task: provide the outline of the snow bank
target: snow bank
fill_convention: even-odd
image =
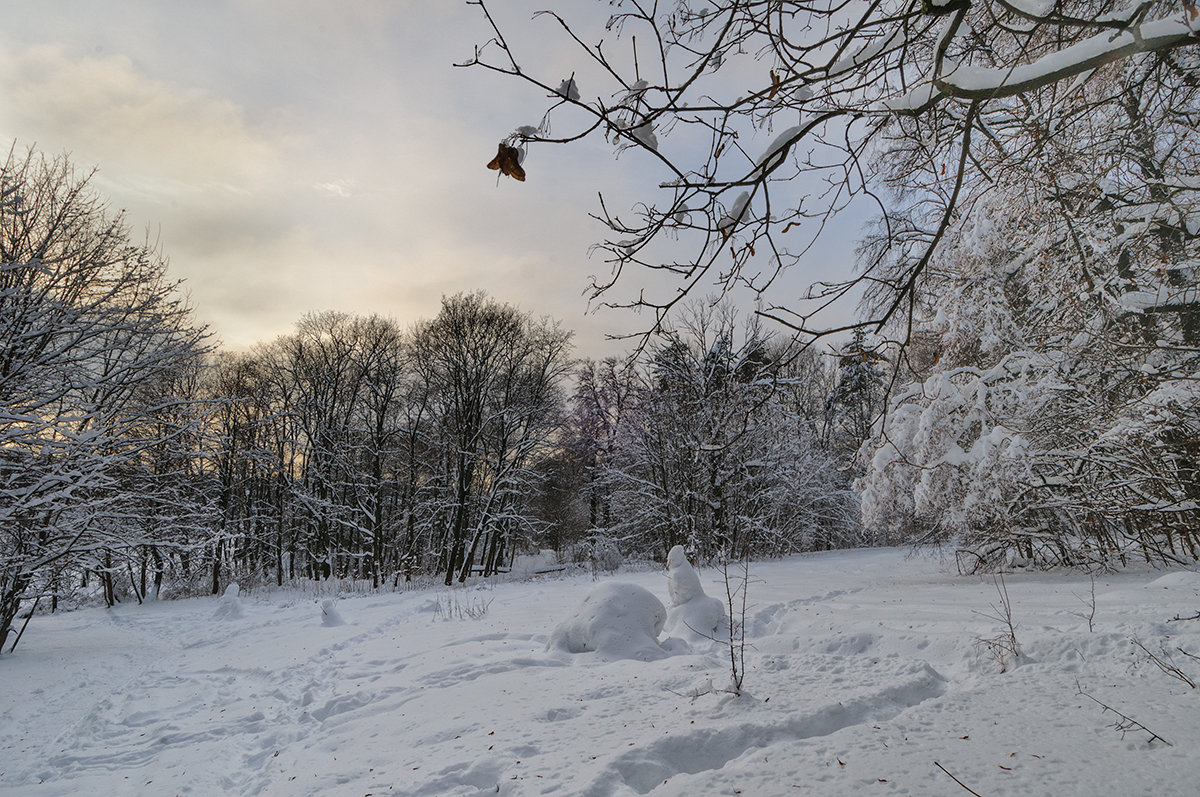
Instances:
[[[1161,576],[1150,583],[1147,588],[1156,589],[1165,589],[1188,590],[1200,595],[1200,573],[1192,571],[1178,571]]]
[[[646,589],[637,585],[610,581],[598,584],[552,633],[546,647],[573,654],[595,652],[608,659],[634,659],[649,661],[665,657],[667,653],[658,642],[658,637],[664,626],[667,614],[662,602]]]
[[[676,546],[668,553],[668,589],[671,605],[664,627],[666,633],[689,641],[712,640],[718,638],[721,631],[727,627],[725,608],[720,600],[705,594],[698,575],[687,559],[683,546]]]

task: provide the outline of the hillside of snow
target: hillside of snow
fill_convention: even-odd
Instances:
[[[546,642],[599,583],[589,576],[333,597],[320,589],[263,591],[35,617],[14,655],[0,655],[0,795],[476,795],[968,795],[1194,794],[1200,775],[1200,694],[1156,660],[1200,682],[1200,626],[1200,602],[1200,574],[1186,570],[1144,570],[1114,574],[1014,573],[1004,577],[1020,656],[1010,654],[1000,590],[990,577],[958,577],[951,561],[894,550],[862,550],[790,558],[751,566],[744,693],[740,698],[720,691],[729,681],[729,647],[699,636],[660,636],[662,655],[638,657],[645,644],[589,652]],[[666,571],[625,573],[599,579],[642,588],[604,587],[595,596],[638,613],[672,605]],[[700,580],[707,595],[725,597],[719,572],[701,568]]]

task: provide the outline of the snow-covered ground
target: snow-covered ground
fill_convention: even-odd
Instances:
[[[952,564],[895,550],[868,550],[799,557],[753,566],[747,622],[746,695],[690,694],[728,681],[728,649],[702,639],[664,645],[671,654],[648,661],[545,648],[550,635],[595,584],[590,576],[344,597],[335,604],[343,624],[329,622],[319,593],[240,593],[240,618],[212,598],[73,612],[35,619],[14,655],[0,657],[0,794],[537,795],[966,795],[967,787],[982,795],[1192,795],[1200,781],[1200,694],[1156,666],[1132,640],[1200,680],[1200,648],[1200,620],[1168,621],[1200,612],[1200,574],[1187,571],[1145,571],[1096,577],[1093,616],[1090,578],[1076,573],[1017,573],[1005,578],[1022,656],[1003,673],[989,641],[1002,636],[997,588],[990,578],[957,577]],[[614,575],[613,579],[640,585],[670,606],[664,571]],[[1094,701],[1103,702],[1159,734],[1114,727],[1121,718]],[[700,579],[709,595],[724,594],[717,572],[703,569]]]

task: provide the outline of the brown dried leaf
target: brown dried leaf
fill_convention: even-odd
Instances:
[[[516,148],[504,143],[500,142],[496,156],[488,163],[487,168],[493,170],[498,170],[503,174],[523,182],[526,175],[519,161],[519,152]]]

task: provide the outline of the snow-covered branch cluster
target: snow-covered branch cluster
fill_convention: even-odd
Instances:
[[[623,148],[638,148],[659,176],[630,215],[601,206],[612,236],[599,246],[608,256],[612,272],[595,278],[594,297],[610,305],[646,308],[653,328],[670,327],[669,314],[690,293],[741,292],[767,297],[764,313],[810,336],[839,333],[846,322],[825,323],[822,313],[831,301],[852,301],[860,286],[871,286],[880,298],[858,323],[866,327],[906,316],[936,249],[982,188],[1025,166],[1032,148],[1052,148],[1069,160],[1091,158],[1091,140],[1068,128],[1084,118],[1097,123],[1114,98],[1102,88],[1128,70],[1154,72],[1161,100],[1177,107],[1195,79],[1198,11],[1188,3],[1067,0],[1052,3],[990,0],[853,4],[804,0],[764,3],[741,0],[683,0],[668,3],[616,2],[602,31],[556,10],[539,19],[574,48],[580,60],[569,76],[538,75],[524,65],[535,54],[516,51],[484,0],[477,1],[496,36],[466,64],[511,76],[547,93],[553,103],[540,125],[523,127],[522,142],[571,142],[599,132]],[[835,216],[850,208],[880,210],[889,234],[902,237],[914,256],[899,274],[868,261],[860,275],[834,277],[803,295],[777,296],[775,275],[801,261]],[[885,186],[897,187],[897,149],[924,158],[924,167],[903,173],[903,202],[891,202]],[[646,281],[630,273],[637,267],[668,276],[662,293],[636,289],[622,299],[619,283]],[[552,116],[559,132],[548,135]]]
[[[757,313],[792,328],[802,343],[859,327],[892,363],[891,408],[862,455],[865,520],[884,539],[954,540],[1012,556],[1069,562],[1107,560],[1134,547],[1166,558],[1198,555],[1194,385],[1200,336],[1198,265],[1200,162],[1194,134],[1200,119],[1200,11],[1192,3],[1101,0],[910,0],[898,3],[692,1],[654,4],[618,1],[600,43],[578,23],[555,17],[581,57],[573,78],[590,90],[550,111],[556,120],[578,124],[567,142],[596,130],[642,150],[660,178],[630,215],[601,208],[613,235],[602,245],[613,269],[593,286],[603,302],[646,308],[653,328],[672,328],[671,314],[695,291],[750,295],[759,301]],[[873,214],[860,245],[856,274],[826,277],[802,293],[780,296],[778,274],[802,262],[836,216]],[[513,78],[538,83],[507,46],[501,60]],[[827,308],[865,297],[856,320],[826,316]],[[628,133],[631,120],[656,131],[652,144]],[[484,47],[474,63],[486,67],[497,52]],[[618,285],[633,280],[632,298],[622,299]],[[636,267],[656,272],[652,279],[633,276]]]

